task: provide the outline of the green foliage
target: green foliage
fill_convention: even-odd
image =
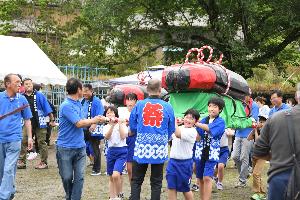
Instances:
[[[29,16],[35,16],[34,22],[30,36],[41,46],[56,64],[64,65],[69,64],[108,67],[113,74],[125,74],[140,70],[147,66],[158,64],[169,65],[184,61],[188,49],[205,45],[209,45],[215,48],[214,59],[218,59],[220,52],[224,54],[224,65],[230,69],[246,77],[251,77],[260,64],[273,63],[277,71],[284,78],[288,77],[286,70],[287,66],[299,66],[300,6],[298,0],[285,1],[273,0],[224,0],[220,1],[212,0],[118,0],[85,0],[83,4],[78,0],[65,1],[57,0],[34,0],[20,7],[20,0],[10,0],[0,4],[0,20],[6,23],[0,25],[0,32],[8,34],[12,27],[8,22],[13,19],[18,18],[25,19]],[[64,22],[57,20],[58,16],[70,19]],[[28,10],[21,13],[20,8]]]
[[[21,11],[20,7],[24,4],[24,1],[22,0],[10,0],[6,1],[0,1],[0,34],[4,35],[10,32],[14,26],[10,23],[9,22],[20,17]]]

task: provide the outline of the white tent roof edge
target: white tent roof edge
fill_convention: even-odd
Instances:
[[[6,36],[0,35],[0,78],[2,81],[6,74],[13,73],[20,74],[24,78],[30,78],[36,83],[42,83],[46,85],[50,84],[53,85],[65,85],[67,81],[67,78],[59,69],[48,57],[38,46],[31,38],[23,38],[10,36]]]

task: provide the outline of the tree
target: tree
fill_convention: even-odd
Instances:
[[[163,1],[153,0],[105,0],[99,1],[87,0],[80,15],[75,22],[80,31],[74,31],[72,37],[68,43],[71,48],[83,53],[86,59],[98,65],[110,65],[129,64],[152,54],[157,50],[163,48],[167,49],[163,62],[168,65],[175,62],[183,62],[184,56],[188,49],[194,47],[199,47],[205,44],[211,45],[224,54],[225,66],[247,77],[252,75],[251,68],[260,64],[268,62],[285,49],[287,45],[299,40],[300,34],[300,5],[297,0],[287,1],[274,0],[270,1],[264,0],[224,0],[220,1],[212,0],[167,0]],[[112,51],[111,55],[106,55],[109,47]]]
[[[161,1],[157,0],[73,0],[69,1],[55,0],[12,0],[0,2],[0,20],[5,23],[0,23],[0,33],[10,34],[13,27],[9,21],[34,16],[33,25],[28,26],[32,29],[30,35],[43,49],[55,63],[61,65],[70,64],[109,67],[114,72],[120,74],[139,70],[145,65],[163,64],[168,65],[178,62],[183,62],[187,50],[193,47],[200,47],[207,44],[215,48],[214,55],[216,59],[222,51],[224,55],[224,65],[230,69],[246,77],[250,77],[253,73],[251,69],[259,65],[271,62],[275,64],[279,71],[284,71],[286,63],[298,63],[300,30],[300,5],[299,0],[282,1],[274,0],[168,0]],[[58,20],[57,15],[71,18],[63,23]],[[164,56],[158,57],[156,52],[160,52]]]

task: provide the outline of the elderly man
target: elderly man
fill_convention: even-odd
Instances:
[[[289,137],[289,122],[286,120],[291,120],[291,128],[294,132],[294,144],[300,144],[300,137],[299,133],[300,127],[300,83],[298,83],[297,88],[296,97],[298,104],[289,110],[287,111],[282,111],[274,113],[267,121],[262,130],[259,138],[256,142],[254,149],[253,156],[259,158],[263,158],[270,157],[270,153],[271,151],[270,168],[268,174],[268,184],[269,182],[268,199],[271,200],[279,200],[284,199],[284,194],[286,190],[292,167],[294,166],[293,153],[290,142]],[[300,158],[300,145],[294,145],[295,147],[296,154],[296,158],[299,162]],[[290,119],[288,119],[287,112],[290,113]]]
[[[6,200],[13,199],[14,195],[16,191],[14,186],[16,173],[16,167],[21,148],[22,132],[22,124],[21,122],[24,118],[25,129],[26,127],[28,138],[28,149],[31,149],[33,144],[32,139],[31,127],[31,123],[30,119],[32,116],[30,109],[28,106],[28,102],[24,96],[18,93],[19,89],[21,85],[21,81],[19,77],[15,74],[7,74],[4,79],[4,84],[6,89],[4,92],[0,92],[0,200]]]

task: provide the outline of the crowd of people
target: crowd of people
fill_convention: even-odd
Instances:
[[[227,128],[224,120],[220,115],[225,106],[224,100],[217,96],[210,98],[207,104],[208,116],[201,117],[198,110],[191,108],[186,110],[183,114],[183,118],[176,118],[172,106],[167,102],[160,99],[161,89],[161,80],[151,79],[147,85],[148,98],[139,101],[136,94],[130,93],[125,96],[125,107],[117,107],[113,105],[103,105],[100,99],[93,94],[93,87],[89,84],[83,84],[77,78],[70,78],[66,84],[67,97],[59,108],[59,120],[58,135],[56,143],[56,159],[65,194],[66,200],[81,200],[86,164],[87,155],[92,165],[92,176],[101,175],[101,140],[105,140],[106,173],[109,177],[109,199],[119,200],[124,199],[122,175],[128,174],[131,190],[129,200],[140,200],[141,189],[149,164],[151,168],[150,182],[151,188],[151,200],[160,200],[165,163],[167,162],[165,178],[167,182],[168,200],[176,200],[178,192],[182,192],[185,199],[190,200],[194,199],[192,190],[196,191],[200,190],[200,196],[202,200],[211,199],[212,189],[215,183],[218,190],[223,190],[224,171],[230,156],[234,160],[238,173],[236,188],[246,187],[248,178],[253,172],[253,181],[252,185],[253,193],[251,199],[258,200],[267,198],[271,200],[284,199],[285,192],[294,163],[287,132],[286,113],[281,111],[287,110],[291,113],[294,129],[299,131],[300,121],[300,106],[296,104],[295,99],[289,99],[284,104],[282,93],[278,90],[273,90],[270,97],[273,107],[269,108],[264,97],[257,97],[253,100],[250,94],[245,97],[245,112],[257,125],[253,128],[234,129]],[[48,168],[48,161],[47,128],[56,126],[55,121],[56,113],[55,109],[43,94],[34,88],[33,80],[29,79],[21,80],[17,74],[8,74],[4,79],[5,91],[0,93],[0,200],[8,200],[13,199],[16,191],[15,183],[16,169],[26,169],[26,153],[39,151],[41,160],[35,168],[43,170]],[[270,162],[268,185],[268,193],[262,180],[262,172],[266,161]],[[299,102],[300,98],[300,85],[294,98]],[[228,141],[232,136],[234,139],[232,152]],[[191,181],[194,172],[196,176],[196,184],[192,186]],[[300,141],[300,135],[295,135],[294,140],[296,144]],[[19,93],[22,84],[24,88],[23,94]],[[300,149],[296,146],[297,153]]]

